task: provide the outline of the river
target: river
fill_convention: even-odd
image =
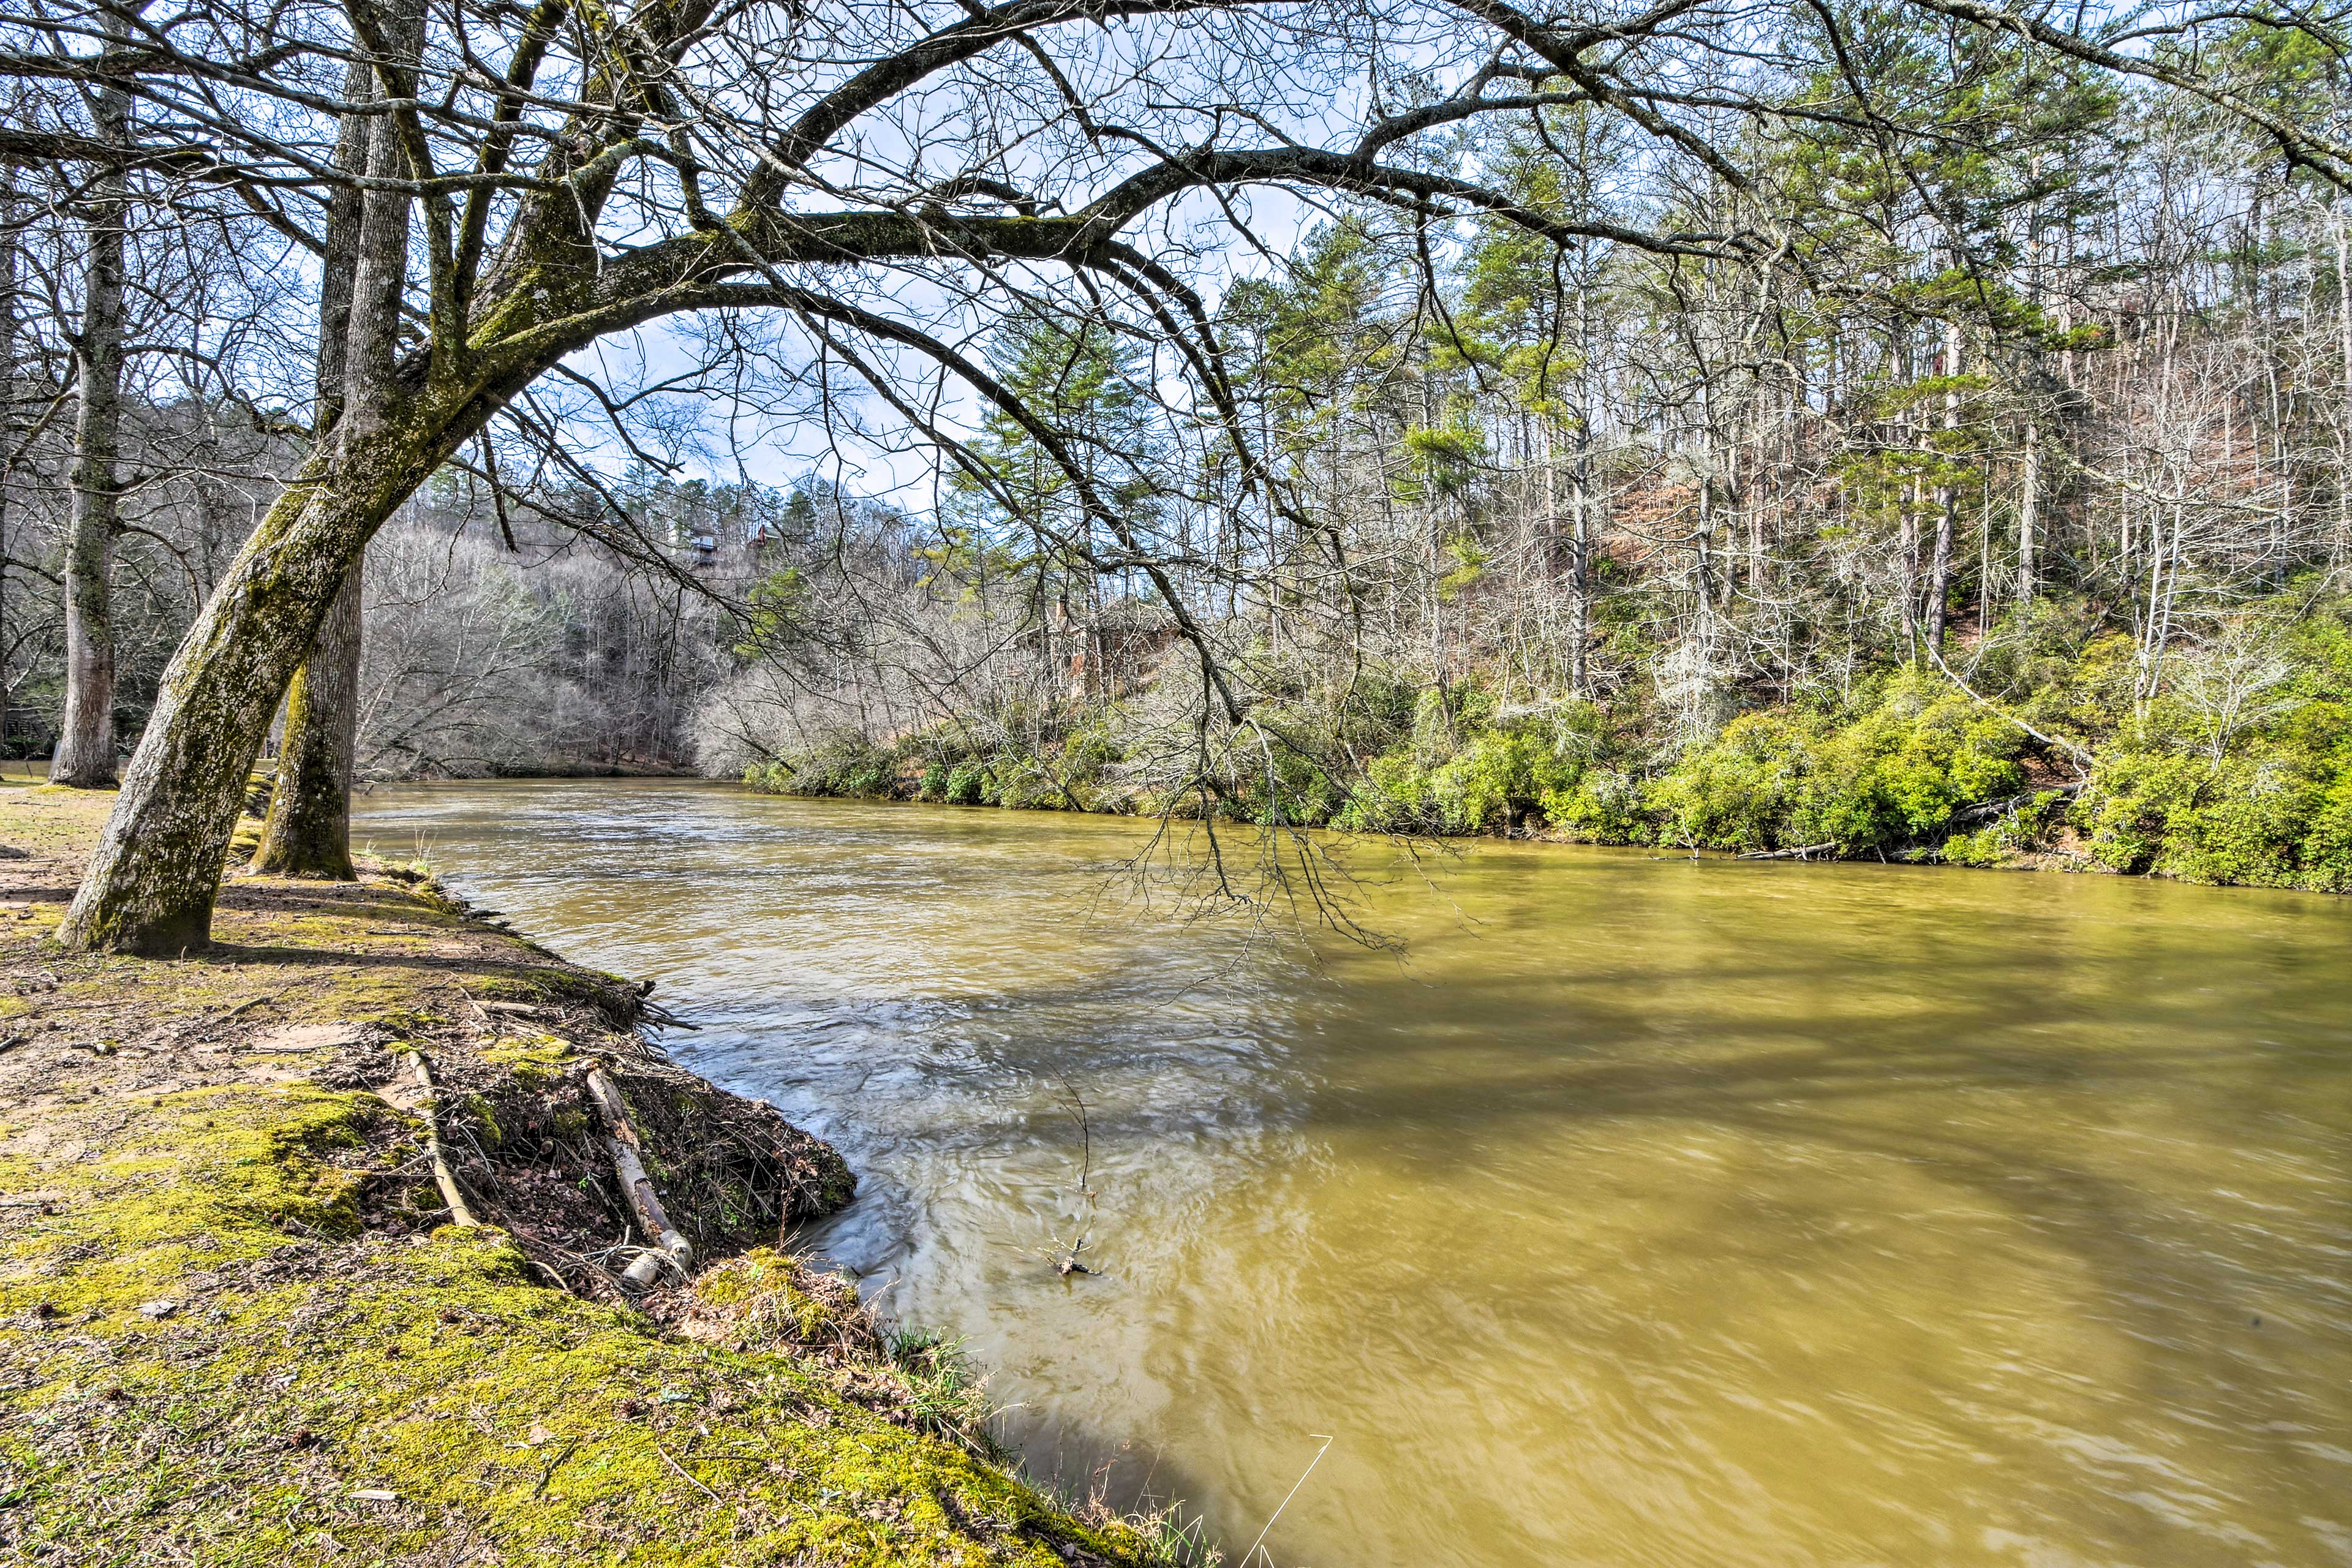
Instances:
[[[669,1039],[680,1060],[826,1136],[862,1174],[856,1204],[805,1238],[907,1321],[966,1340],[1033,1474],[1068,1489],[1182,1499],[1238,1558],[1256,1535],[1285,1566],[2019,1564],[2352,1564],[2352,900],[2104,878],[1654,858],[1638,852],[1480,842],[1414,868],[1384,844],[1353,846],[1356,911],[1403,953],[1188,921],[1164,899],[1142,908],[1118,868],[1143,839],[1118,819],[769,798],[715,784],[590,781],[380,790],[362,803],[356,837],[396,857],[424,851],[453,883],[572,958],[659,983],[658,997],[702,1027]],[[1059,1277],[1052,1258],[1082,1231],[1094,1276]]]

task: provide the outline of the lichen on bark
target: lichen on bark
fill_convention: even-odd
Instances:
[[[252,863],[257,872],[350,880],[355,877],[349,836],[351,794],[355,761],[362,625],[362,570],[355,564],[323,622],[319,636],[289,689],[283,746],[261,839]]]

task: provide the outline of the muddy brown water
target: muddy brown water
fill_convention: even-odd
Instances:
[[[865,1178],[856,1205],[807,1237],[908,1321],[966,1340],[1033,1473],[1069,1489],[1182,1498],[1237,1559],[1256,1535],[1285,1565],[2352,1564],[2352,900],[2099,878],[1656,859],[1633,852],[1482,843],[1412,879],[1382,846],[1360,847],[1366,918],[1408,944],[1406,961],[1332,942],[1251,942],[1102,897],[1138,836],[1113,819],[761,798],[724,786],[597,781],[436,786],[380,792],[362,803],[359,836],[384,853],[426,851],[454,881],[572,957],[640,976],[703,1028],[671,1039],[682,1059],[831,1138]],[[1060,1279],[1049,1257],[1082,1227],[1097,1276]]]

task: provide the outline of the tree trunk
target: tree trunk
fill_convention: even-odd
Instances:
[[[1947,602],[1956,522],[1956,490],[1947,476],[1936,486],[1937,524],[1929,566],[1924,637],[1930,653],[1940,657],[1947,623]],[[1960,332],[1957,321],[1947,323],[1942,374],[1948,381],[1944,401],[1942,427],[1948,434],[1958,431],[1959,394],[1948,380],[1960,374]],[[1956,447],[1940,454],[1946,465],[1953,461],[1957,455]]]
[[[1570,681],[1571,695],[1581,700],[1588,694],[1590,680],[1588,661],[1591,613],[1591,519],[1592,502],[1590,454],[1590,428],[1580,409],[1576,456],[1572,478],[1570,561],[1571,604]]]
[[[366,442],[391,418],[401,397],[396,374],[400,347],[401,309],[407,274],[411,197],[402,190],[371,189],[365,195],[357,241],[345,350],[345,396],[339,426],[340,445],[347,453],[353,442]],[[414,59],[421,46],[422,0],[399,0],[385,19],[394,68]],[[413,177],[390,119],[383,119],[373,130],[368,152],[369,174],[393,181]],[[397,96],[397,90],[380,75],[376,90],[380,96]]]
[[[2021,468],[2018,542],[2017,595],[2021,602],[2033,598],[2037,584],[2037,547],[2039,496],[2041,486],[2041,466],[2038,423],[2029,413],[2023,434],[2023,456]]]
[[[1926,600],[1926,622],[1923,633],[1926,647],[1933,654],[1941,655],[1948,616],[1947,605],[1955,529],[1956,502],[1951,486],[1937,486],[1937,523],[1930,557]]]
[[[2337,404],[2336,422],[2339,454],[2346,450],[2345,428],[2352,420],[2352,227],[2348,229],[2340,195],[2330,205],[2331,225],[2336,255],[2336,279],[2338,286],[2338,322],[2342,358],[2342,389]],[[2337,485],[2337,527],[2329,554],[2331,571],[2341,571],[2352,548],[2352,487],[2339,475]]]
[[[357,876],[349,847],[349,819],[355,757],[362,637],[363,559],[354,562],[288,693],[284,745],[254,869],[271,874],[352,880]]]
[[[64,566],[66,689],[49,782],[85,789],[111,786],[116,775],[114,723],[115,654],[110,597],[112,546],[120,524],[117,468],[125,313],[124,261],[128,203],[128,178],[119,167],[98,174],[83,227],[88,257],[83,316],[74,344],[78,378],[70,512]],[[100,139],[118,146],[128,141],[129,95],[110,85],[93,94],[92,111]],[[124,23],[110,16],[109,35],[122,37]]]
[[[367,542],[388,517],[537,372],[520,361],[502,373],[512,379],[414,388],[398,373],[400,307],[406,266],[407,197],[375,189],[363,205],[353,279],[343,407],[333,434],[250,535],[166,668],[155,708],[118,801],[58,935],[69,948],[163,954],[205,945],[226,853],[249,773],[282,696],[347,581],[357,574]],[[421,10],[408,10],[393,47],[413,52],[421,26]]]
[[[289,692],[279,764],[253,868],[266,873],[349,880],[356,877],[349,845],[349,814],[355,762],[359,679],[362,637],[362,563],[354,564]],[[320,290],[320,326],[315,375],[313,441],[321,449],[333,443],[350,393],[350,337],[366,209],[358,189],[338,188],[329,209]],[[353,113],[345,117],[336,163],[348,173],[369,172],[395,178],[390,122]],[[356,102],[374,95],[373,70],[363,62],[354,62],[346,79],[346,96]],[[371,201],[396,201],[400,210],[397,236],[404,246],[406,200],[380,195]]]
[[[1920,658],[1918,569],[1918,494],[1921,484],[1916,476],[1906,479],[1901,491],[1898,543],[1899,595],[1903,634],[1908,659],[1916,664]]]
[[[251,770],[282,694],[373,533],[480,425],[505,388],[491,388],[451,405],[423,409],[366,443],[350,444],[332,466],[316,461],[289,488],[242,547],[165,670],[152,715],[123,780],[122,790],[58,935],[69,948],[171,955],[205,945],[226,854]]]
[[[6,740],[5,721],[14,690],[8,680],[5,650],[9,647],[6,632],[10,565],[14,556],[8,547],[11,482],[19,441],[18,281],[21,231],[15,168],[0,171],[0,742]]]

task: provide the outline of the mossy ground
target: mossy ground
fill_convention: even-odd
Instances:
[[[68,956],[47,943],[110,797],[0,786],[0,842],[29,852],[0,866],[0,1555],[38,1563],[1036,1563],[1141,1561],[1141,1539],[1108,1519],[1084,1525],[956,1439],[935,1382],[892,1352],[846,1289],[751,1241],[846,1196],[847,1175],[822,1144],[661,1061],[627,1026],[635,994],[377,871],[355,886],[234,879],[207,956],[171,961]],[[619,1294],[595,1253],[623,1237],[574,1084],[592,1059],[622,1081],[674,1208],[693,1209],[698,1252],[718,1264],[641,1303]],[[448,1227],[422,1159],[422,1124],[394,1071],[411,1045],[429,1053],[462,1177],[496,1226]],[[715,1117],[758,1155],[719,1162],[691,1142]]]

